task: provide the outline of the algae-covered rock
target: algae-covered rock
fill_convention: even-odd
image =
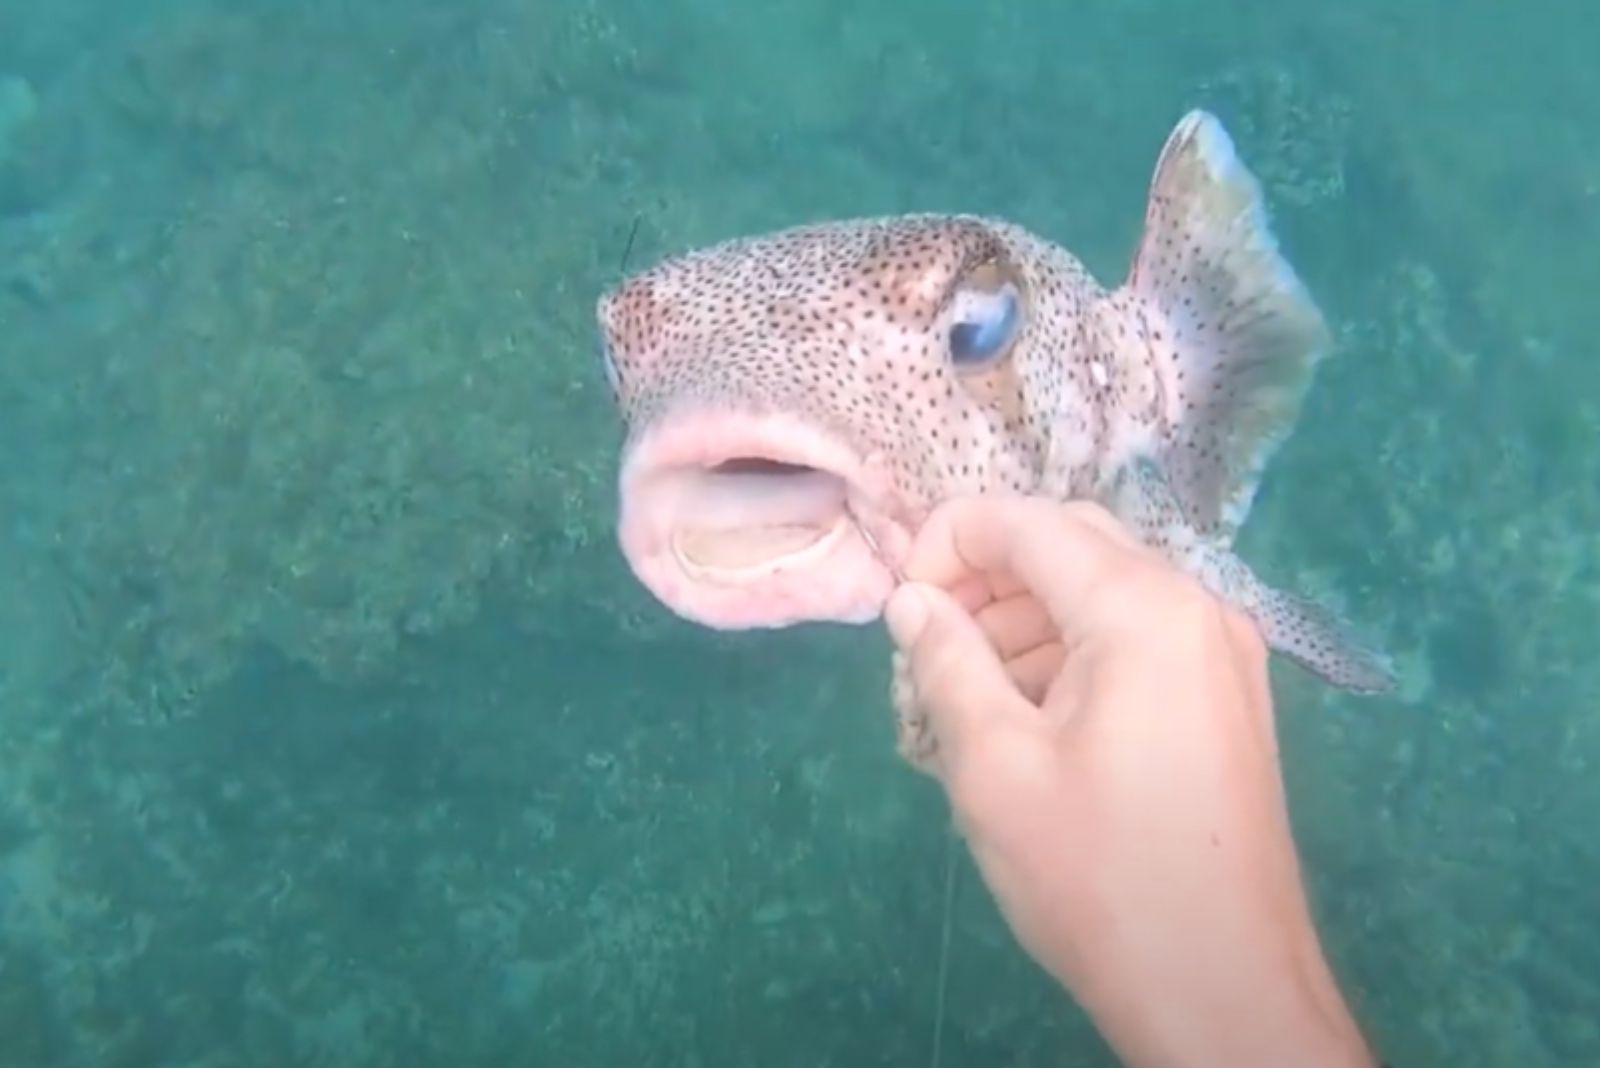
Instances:
[[[137,693],[142,705],[181,706],[229,674],[245,653],[264,649],[338,678],[360,677],[389,663],[401,642],[461,624],[490,596],[534,632],[565,628],[575,613],[630,613],[640,603],[608,544],[614,429],[593,347],[592,302],[612,271],[628,225],[626,175],[597,171],[609,130],[574,104],[593,95],[580,79],[557,85],[529,74],[561,39],[542,22],[499,27],[516,41],[503,62],[484,53],[471,20],[432,33],[426,77],[394,54],[415,41],[387,23],[329,20],[304,7],[251,12],[213,11],[135,38],[74,89],[99,111],[38,111],[39,157],[87,143],[116,186],[85,186],[12,257],[0,298],[9,355],[0,383],[61,380],[49,439],[66,443],[50,536],[78,615],[81,653],[106,699]],[[313,47],[278,55],[258,41],[312,36],[343,49],[333,66]]]

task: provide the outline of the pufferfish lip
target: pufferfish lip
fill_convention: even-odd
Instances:
[[[657,597],[679,615],[718,628],[783,626],[811,619],[862,622],[876,617],[893,583],[889,570],[879,557],[880,547],[861,533],[860,514],[881,515],[886,486],[848,444],[795,416],[723,411],[684,413],[648,427],[630,444],[620,477],[621,513],[619,540],[631,566]]]

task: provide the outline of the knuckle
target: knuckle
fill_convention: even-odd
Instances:
[[[1137,554],[1112,578],[1103,584],[1097,613],[1103,626],[1122,632],[1148,635],[1156,633],[1193,633],[1218,626],[1219,602],[1198,580],[1150,555]]]
[[[1093,500],[1075,500],[1067,502],[1060,514],[1065,521],[1087,528],[1116,547],[1127,549],[1137,544],[1121,521],[1104,504]]]
[[[1097,526],[1109,522],[1115,522],[1114,517],[1101,503],[1091,500],[1071,500],[1061,506],[1061,514],[1069,519],[1092,524]]]

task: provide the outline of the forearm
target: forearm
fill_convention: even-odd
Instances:
[[[1079,953],[1092,952],[1093,959],[1079,961],[1071,986],[1129,1068],[1370,1068],[1375,1062],[1342,997],[1317,935],[1292,834],[1278,763],[1263,656],[1214,660],[1237,667],[1232,673],[1215,668],[1211,684],[1184,711],[1202,719],[1255,725],[1227,745],[1215,745],[1218,734],[1203,731],[1183,745],[1188,774],[1185,804],[1174,804],[1164,782],[1143,782],[1121,799],[1114,841],[1102,841],[1103,872],[1116,875],[1100,885],[1093,873],[1074,881],[1081,914],[1097,915],[1102,923],[1078,929]],[[1156,744],[1152,738],[1132,752],[1135,761]]]
[[[1080,871],[1071,880],[1037,874],[1036,886],[1068,887],[1069,907],[1031,910],[1047,926],[1027,932],[1023,940],[1038,961],[1072,993],[1128,1068],[1371,1068],[1375,1063],[1344,1001],[1317,937],[1296,869],[1270,875],[1256,867],[1254,882],[1235,884],[1198,880],[1183,889],[1170,883],[1150,885],[1133,894],[1124,879],[1100,892],[1095,872]]]
[[[1225,947],[1204,961],[1151,952],[1133,955],[1121,963],[1100,962],[1092,979],[1068,983],[1107,1041],[1130,1068],[1372,1068],[1374,1062],[1340,996],[1313,937],[1297,948],[1277,947],[1265,952]]]
[[[974,853],[990,880],[1015,889],[1007,901],[1012,927],[1036,959],[1070,990],[1129,1068],[1371,1068],[1373,1061],[1339,991],[1315,930],[1281,798],[1269,780],[1259,787],[1267,794],[1250,803],[1207,804],[1203,789],[1194,791],[1193,804],[1179,808],[1160,802],[1150,784],[1111,803],[1118,815],[1095,828],[1062,826],[1059,813],[1041,810],[1011,820],[1006,834],[973,835]],[[1097,859],[1091,868],[1077,863],[1077,852],[1023,849],[1022,840],[1064,836],[1080,842],[1093,833],[1083,852]],[[1240,777],[1222,761],[1213,780],[1223,791],[1238,790]]]

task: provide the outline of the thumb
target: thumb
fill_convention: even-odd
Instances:
[[[908,581],[894,592],[885,608],[885,617],[892,640],[905,657],[915,693],[942,748],[960,746],[976,729],[1015,710],[1018,702],[1025,702],[981,628],[949,595],[935,587]]]

